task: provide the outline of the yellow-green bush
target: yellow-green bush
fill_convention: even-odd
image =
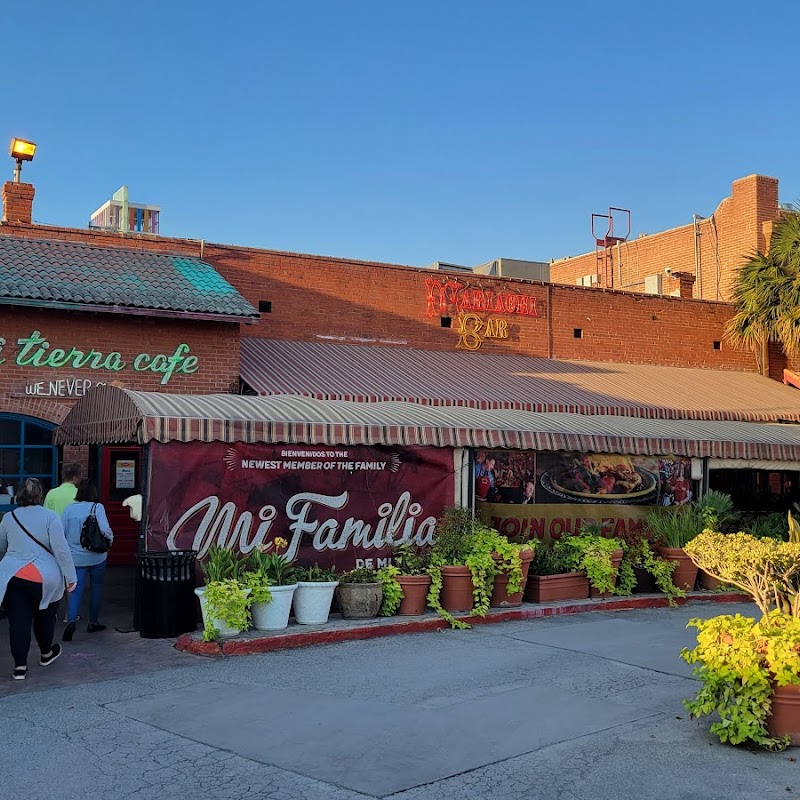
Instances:
[[[765,617],[776,609],[796,619],[800,619],[800,542],[780,542],[770,539],[759,539],[744,533],[726,534],[705,530],[685,546],[684,550],[697,566],[722,581],[736,586],[751,596]]]

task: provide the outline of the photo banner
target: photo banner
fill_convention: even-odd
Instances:
[[[475,456],[475,495],[477,503],[520,505],[537,504],[567,504],[682,505],[692,500],[691,460],[686,458],[634,456],[611,454],[583,454],[562,452],[504,451],[477,450]]]
[[[454,503],[453,450],[446,448],[345,446],[340,447],[202,442],[150,444],[150,483],[148,503],[147,550],[196,549],[201,559],[212,544],[219,544],[244,555],[280,536],[290,542],[285,555],[303,565],[316,563],[342,571],[360,565],[379,567],[387,563],[392,544],[407,541],[426,546],[432,542],[435,522],[445,507]]]

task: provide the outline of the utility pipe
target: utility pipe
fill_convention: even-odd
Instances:
[[[694,244],[695,274],[698,286],[698,294],[700,299],[703,299],[703,283],[701,263],[700,243],[699,242],[700,233],[698,225],[698,221],[706,218],[697,214],[693,214]]]

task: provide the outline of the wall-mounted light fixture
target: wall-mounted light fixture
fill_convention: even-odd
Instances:
[[[9,154],[16,162],[16,166],[14,172],[14,182],[19,184],[21,175],[22,161],[32,161],[35,155],[37,145],[32,142],[17,138],[12,138],[10,143]]]

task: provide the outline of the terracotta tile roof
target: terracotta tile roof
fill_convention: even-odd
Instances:
[[[430,351],[311,342],[292,342],[243,337],[241,341],[241,376],[257,393],[301,395],[319,399],[377,401],[407,401],[434,406],[460,406],[483,409],[501,409],[671,419],[766,421],[800,421],[800,391],[753,373],[612,363],[565,361],[516,355],[493,355],[455,351]]]
[[[199,259],[127,249],[98,247],[61,241],[0,236],[0,301],[23,305],[58,307],[80,306],[102,311],[133,309],[160,312],[180,312],[206,316],[247,320],[259,318],[257,310],[209,264]]]

